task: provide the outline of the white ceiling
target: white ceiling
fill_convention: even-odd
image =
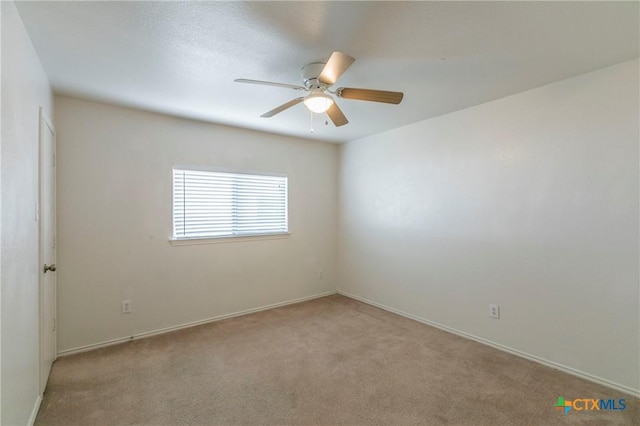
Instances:
[[[15,2],[56,93],[134,107],[179,116],[287,135],[337,142],[348,141],[499,98],[640,56],[639,2],[185,2]],[[333,50],[344,51],[357,59],[336,85],[405,92],[405,98],[399,106],[342,99],[338,102],[351,123],[339,128],[324,124],[325,115],[315,117],[315,134],[310,134],[310,113],[300,104],[270,119],[260,118],[261,114],[301,94],[289,89],[233,83],[235,77],[301,84],[300,69],[306,63],[327,60]]]

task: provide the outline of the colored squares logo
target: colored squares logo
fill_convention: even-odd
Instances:
[[[572,405],[571,401],[565,401],[564,397],[560,396],[557,401],[557,402],[554,406],[559,410],[563,411],[564,414],[566,414],[572,409]]]

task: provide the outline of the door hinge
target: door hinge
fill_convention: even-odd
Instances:
[[[55,249],[56,247],[56,238],[57,237],[53,236],[53,241],[52,248]]]
[[[56,164],[56,157],[54,153],[52,156],[52,166],[54,166],[55,168]]]
[[[57,326],[56,322],[56,318],[54,318],[53,321],[53,330],[51,331],[56,331],[56,324]]]

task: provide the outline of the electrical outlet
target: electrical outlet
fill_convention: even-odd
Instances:
[[[490,304],[489,307],[489,313],[491,318],[499,319],[500,318],[500,314],[499,305],[494,304]]]
[[[323,279],[324,275],[324,273],[323,269],[318,269],[317,276],[318,279]]]
[[[123,300],[121,304],[121,312],[122,314],[131,313],[132,311],[132,304],[131,300]]]

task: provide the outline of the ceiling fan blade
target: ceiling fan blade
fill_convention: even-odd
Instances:
[[[302,86],[283,83],[265,81],[246,79],[236,79],[233,81],[240,83],[246,83],[251,84],[264,85],[280,87],[289,88],[297,90],[306,90],[306,88]]]
[[[304,97],[299,97],[277,107],[261,115],[261,117],[266,118],[272,117],[273,116],[295,105],[296,105],[304,100]]]
[[[376,90],[352,88],[340,88],[336,90],[336,96],[347,99],[360,100],[395,104],[399,104],[402,100],[404,96],[402,92],[396,92]]]
[[[322,71],[318,78],[319,81],[328,85],[334,85],[339,78],[351,65],[356,59],[342,52],[334,51]]]
[[[348,123],[348,121],[346,117],[342,111],[334,101],[331,107],[327,110],[327,114],[337,128]]]

